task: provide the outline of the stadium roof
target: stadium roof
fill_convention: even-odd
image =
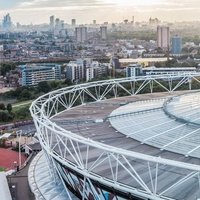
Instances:
[[[55,177],[51,174],[50,169],[48,165],[48,162],[43,152],[40,152],[34,159],[31,164],[29,168],[28,179],[30,187],[36,198],[36,199],[45,200],[77,200],[77,199],[73,194],[69,193],[71,198],[68,198],[68,194],[63,184],[60,180],[55,181]],[[4,200],[8,200],[10,199],[6,199]]]
[[[167,150],[182,154],[186,156],[192,155],[191,156],[200,158],[200,140],[199,136],[200,126],[200,93],[196,93],[192,94],[189,94],[172,98],[168,100],[154,100],[144,101],[132,103],[114,110],[110,116],[110,120],[112,125],[120,132],[124,134],[128,137],[130,137],[139,141],[159,148],[162,150]]]

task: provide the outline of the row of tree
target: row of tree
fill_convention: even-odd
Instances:
[[[7,106],[6,106],[2,103],[0,103],[0,122],[7,122],[23,120],[30,119],[30,114],[29,110],[30,104],[28,104],[23,106],[19,106],[18,108],[13,110],[11,104],[7,104]]]
[[[155,66],[155,67],[159,68],[174,67],[172,68],[177,67],[196,67],[199,65],[194,61],[190,61],[190,60],[182,62],[177,61],[176,59],[171,59],[173,60],[169,60],[165,62],[158,62],[154,64]]]
[[[0,122],[4,122],[11,121],[14,117],[13,113],[12,112],[12,106],[9,102],[6,107],[4,103],[0,103]]]
[[[0,95],[5,99],[11,98],[16,99],[20,102],[23,101],[35,99],[40,96],[54,90],[71,85],[71,83],[68,79],[64,81],[52,81],[48,82],[46,81],[40,82],[37,86],[33,87],[34,86],[29,87],[25,86],[21,87],[19,87],[15,90],[10,91]],[[0,103],[0,122],[6,122],[22,120],[29,119],[30,117],[29,106],[31,105],[22,106],[18,108],[13,111],[12,109],[12,105],[10,104],[5,105],[4,103]]]
[[[16,64],[14,63],[0,63],[0,74],[1,76],[5,76],[6,74],[12,70],[15,70],[16,68]]]
[[[9,105],[8,103],[6,107],[4,103],[0,103],[0,110],[5,110],[3,111],[7,110],[10,114],[12,110],[12,104],[9,103]]]
[[[24,86],[16,88],[16,90],[13,90],[5,93],[1,95],[4,98],[11,98],[19,100],[17,101],[22,101],[35,99],[40,96],[53,90],[54,90],[71,85],[71,82],[68,80],[64,80],[66,81],[51,81],[49,82],[45,81],[41,82],[36,86]]]

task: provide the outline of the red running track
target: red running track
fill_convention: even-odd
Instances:
[[[0,167],[2,167],[6,169],[6,171],[12,169],[16,169],[16,165],[17,165],[18,165],[19,161],[19,153],[10,149],[8,149],[0,148]],[[26,158],[22,153],[21,159],[22,161],[22,165],[25,162]],[[16,164],[14,163],[16,162]]]

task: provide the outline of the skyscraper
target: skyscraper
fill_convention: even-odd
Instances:
[[[165,26],[157,26],[157,47],[159,47],[166,51],[168,51],[170,47],[170,32],[169,27]]]
[[[106,40],[107,38],[107,27],[105,26],[101,26],[100,29],[101,39],[102,39]]]
[[[131,23],[134,24],[135,23],[135,19],[133,15],[132,18],[132,19]]]
[[[71,22],[72,26],[76,26],[76,19],[72,19]]]
[[[75,31],[76,41],[79,42],[85,42],[87,39],[87,27],[76,27]]]
[[[60,23],[60,28],[63,29],[64,29],[65,24],[64,26],[64,20],[61,20]]]
[[[177,36],[172,37],[172,46],[171,53],[174,54],[180,54],[182,50],[182,38],[176,35]]]
[[[53,30],[55,25],[55,18],[53,14],[51,17],[50,15],[50,29]]]
[[[60,28],[60,20],[61,19],[57,18],[55,20],[55,28],[58,29]]]
[[[12,27],[12,23],[11,18],[9,12],[8,14],[4,16],[2,24],[4,32],[5,31],[10,31]]]

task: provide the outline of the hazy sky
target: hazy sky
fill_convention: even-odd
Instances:
[[[12,18],[14,22],[19,22],[23,24],[31,22],[35,24],[47,22],[49,21],[49,16],[54,15],[61,18],[69,23],[72,18],[76,18],[78,23],[90,23],[94,18],[99,22],[105,22],[103,21],[116,22],[121,21],[127,18],[130,20],[134,14],[136,21],[148,20],[150,16],[151,17],[157,17],[163,21],[165,20],[169,21],[200,20],[199,12],[200,14],[200,0],[0,0],[0,20],[8,12],[10,13]]]

